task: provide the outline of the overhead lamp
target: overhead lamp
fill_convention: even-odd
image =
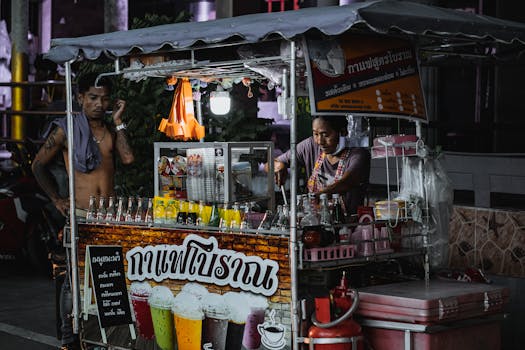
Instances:
[[[223,115],[227,114],[230,110],[231,106],[231,100],[229,92],[224,90],[221,85],[217,85],[217,90],[210,93],[210,109],[213,114],[218,115]]]

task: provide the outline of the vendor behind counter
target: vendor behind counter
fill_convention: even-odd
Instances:
[[[345,116],[315,116],[312,122],[312,136],[297,144],[296,152],[298,163],[305,167],[306,171],[308,192],[318,194],[325,193],[330,194],[339,193],[343,199],[345,210],[349,215],[356,213],[358,206],[363,204],[369,179],[370,169],[370,153],[367,148],[354,146],[352,139],[348,138],[348,122]],[[281,186],[285,183],[290,162],[290,150],[275,158],[274,168],[277,185]]]

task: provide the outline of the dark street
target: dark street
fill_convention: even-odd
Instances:
[[[55,320],[54,282],[51,278],[40,275],[19,264],[0,262],[0,298],[0,342],[2,350],[45,350],[58,349],[61,343],[56,339]]]

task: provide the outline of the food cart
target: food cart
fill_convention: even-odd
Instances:
[[[145,225],[115,223],[95,224],[79,222],[73,214],[70,219],[70,243],[74,302],[75,330],[81,331],[84,343],[127,349],[172,348],[175,337],[181,349],[182,333],[174,334],[173,321],[166,321],[159,308],[153,317],[154,301],[149,301],[154,322],[159,330],[155,342],[136,336],[133,324],[139,317],[130,313],[127,287],[134,281],[147,281],[155,285],[167,287],[178,296],[193,293],[180,293],[186,286],[209,293],[228,294],[240,304],[247,303],[252,307],[244,318],[244,329],[250,329],[251,334],[231,335],[230,342],[243,337],[243,348],[296,349],[308,342],[311,348],[321,348],[339,341],[327,341],[325,335],[317,342],[301,331],[301,321],[306,319],[305,311],[301,314],[299,272],[307,266],[313,269],[331,269],[357,262],[388,260],[410,254],[425,255],[426,285],[428,289],[429,264],[426,252],[428,235],[423,222],[421,249],[414,253],[387,251],[381,256],[375,254],[354,256],[354,250],[330,252],[305,252],[298,238],[297,202],[290,199],[289,228],[286,232],[222,230],[205,227],[168,225],[160,223]],[[421,55],[467,55],[482,52],[497,46],[520,47],[525,43],[525,25],[483,16],[408,2],[390,1],[374,1],[338,7],[311,8],[285,12],[250,15],[213,21],[183,23],[76,38],[54,39],[47,58],[66,65],[68,126],[72,130],[71,63],[80,58],[92,60],[104,54],[115,60],[115,71],[105,75],[211,78],[222,77],[273,79],[283,87],[284,105],[291,127],[290,134],[291,166],[290,198],[297,196],[296,131],[296,83],[306,69],[310,80],[315,73],[312,67],[333,74],[342,67],[340,63],[317,57],[303,45],[311,33],[316,38],[337,38],[344,34],[346,39],[361,35],[386,38],[411,43],[416,53],[411,62]],[[419,90],[410,111],[402,111],[398,106],[378,105],[363,98],[356,107],[352,101],[336,99],[354,88],[343,81],[323,86],[325,98],[309,94],[314,112],[407,118],[416,121],[416,135],[421,138],[421,124],[426,121],[424,102]],[[401,332],[405,350],[411,347],[410,333],[428,334],[430,318],[425,326],[413,326],[406,318],[403,322],[364,320],[371,329],[387,329]],[[474,316],[499,314],[505,299],[504,291],[483,290],[484,300],[475,302],[483,308]],[[437,321],[456,319],[444,317],[460,309],[452,294],[445,300],[440,300]],[[168,63],[120,66],[128,58],[138,59],[152,55],[169,56]],[[183,328],[184,311],[173,305],[192,304],[187,299],[168,304],[180,325],[176,330],[186,329],[184,335],[193,334],[193,328]],[[220,56],[226,51],[225,57],[244,45],[255,51],[236,59],[222,60]],[[334,336],[356,348],[361,347],[362,334],[356,333],[350,336]],[[70,212],[74,214],[74,176],[71,172],[69,186],[71,202]],[[199,348],[212,349],[215,341],[201,344],[201,327],[195,337]],[[368,81],[375,82],[390,78],[384,74],[371,77]],[[227,332],[234,331],[235,320],[230,317]],[[496,320],[488,323],[491,331],[498,330]],[[74,149],[71,132],[68,136],[68,149]],[[413,71],[405,69],[400,72],[413,77]],[[311,253],[336,254],[325,258]],[[410,56],[410,52],[400,51],[399,57]],[[296,55],[300,47],[307,56]],[[389,145],[383,145],[388,159]],[[341,48],[327,51],[337,54]],[[273,53],[268,47],[279,48]],[[342,61],[344,72],[347,62]]]

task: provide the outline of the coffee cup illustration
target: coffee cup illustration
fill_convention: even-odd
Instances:
[[[257,326],[258,331],[261,336],[261,342],[269,349],[274,349],[276,350],[281,349],[285,346],[286,342],[284,337],[285,335],[285,327],[281,324],[275,322],[274,318],[275,314],[275,310],[270,311],[270,322],[265,322]]]

